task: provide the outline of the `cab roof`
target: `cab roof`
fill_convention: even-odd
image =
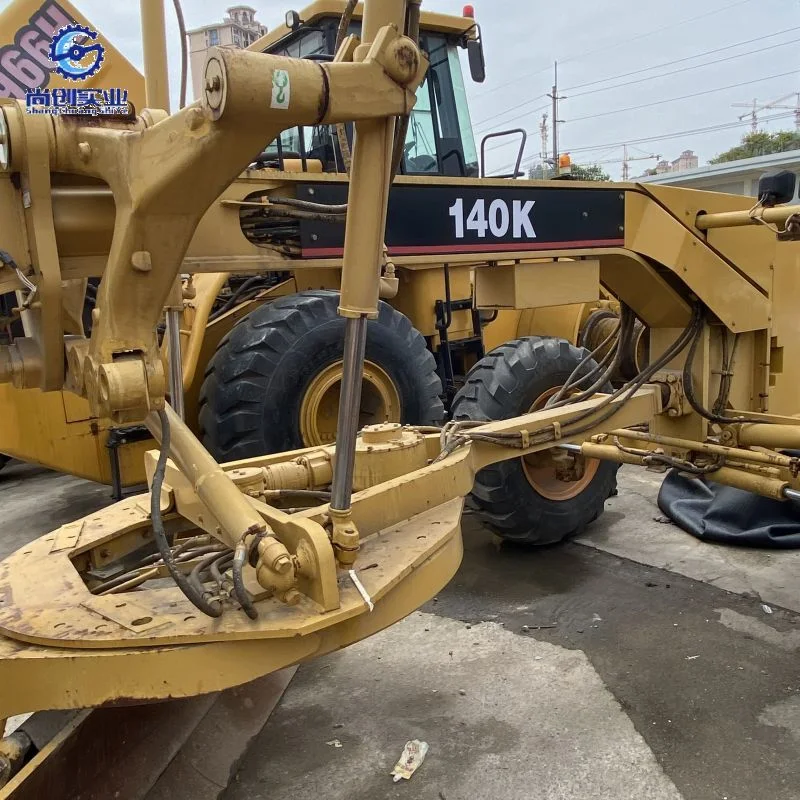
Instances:
[[[423,10],[420,19],[420,28],[426,31],[460,36],[468,33],[475,28],[475,20],[468,17],[442,14]],[[303,25],[311,25],[326,17],[340,18],[346,8],[347,0],[317,0],[299,12]],[[263,52],[294,32],[284,24],[281,24],[249,46],[249,50]],[[353,14],[353,20],[360,20],[363,16],[363,2],[359,2]]]

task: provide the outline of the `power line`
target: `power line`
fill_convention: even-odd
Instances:
[[[800,30],[800,26],[785,29],[769,34],[735,43],[718,48],[694,54],[694,55],[673,60],[649,67],[643,68],[588,82],[579,84],[565,88],[564,91],[571,91],[589,86],[639,74],[657,69],[661,69],[673,65],[738,47],[771,38],[798,30]]]
[[[729,56],[700,64],[683,67],[675,70],[622,83],[568,95],[570,100],[579,97],[624,87],[697,69],[733,60],[766,51],[772,51],[782,46],[786,46],[797,43],[800,39],[795,39],[789,41]],[[794,30],[800,30],[799,27]]]
[[[739,0],[739,2],[725,5],[691,18],[678,20],[670,24],[654,30],[640,34],[636,36],[623,39],[626,48],[632,42],[637,41],[676,27],[682,27],[687,24],[704,18],[722,13],[726,14],[732,9],[753,1],[751,0]],[[582,60],[591,55],[619,46],[619,41],[615,41],[592,51],[584,52],[577,56],[563,60],[561,63],[568,63],[574,61]]]
[[[581,121],[649,107],[658,106],[666,103],[675,102],[700,96],[711,94],[733,88],[737,88],[741,86],[748,85],[794,74],[797,70],[793,70],[789,72],[765,77],[754,80],[689,94],[678,97],[665,99],[609,111],[601,112],[595,114],[566,120],[567,123]],[[487,153],[505,146],[502,143],[486,149]],[[507,123],[512,120],[506,120]]]
[[[689,135],[695,135],[746,126],[750,124],[749,121],[732,121],[698,128],[639,138],[625,141],[630,146],[651,142],[671,139]],[[604,144],[572,148],[564,151],[570,153],[585,152],[603,150],[610,146]],[[793,117],[793,112],[787,112],[763,118],[764,122],[773,121]]]
[[[717,92],[754,84],[777,78],[784,77],[795,74],[797,69],[790,71],[747,81],[706,90],[677,97],[663,99],[651,102],[623,108],[606,111],[567,120],[567,122],[575,122],[598,118],[660,105],[715,93]]]
[[[533,114],[550,109],[550,104],[547,104],[532,110],[510,118],[502,120],[502,124],[506,125]],[[496,122],[494,116],[490,122]],[[482,127],[476,124],[475,128]],[[486,124],[487,120],[483,122]],[[494,127],[490,125],[489,128]]]
[[[698,135],[747,126],[751,123],[747,121],[726,122],[704,127],[667,133],[627,140],[624,144],[632,145],[650,142],[664,141],[687,136]],[[581,147],[565,148],[563,151],[571,154],[584,153],[600,150],[604,151],[621,146],[624,142],[615,142]],[[763,118],[763,122],[768,122],[794,117],[794,112],[787,112]],[[536,161],[539,155],[533,155],[523,160],[523,165],[527,166]],[[499,169],[500,173],[506,172],[515,165],[511,164]],[[601,153],[598,158],[605,154]]]
[[[474,127],[478,127],[488,122],[495,121],[498,116],[502,116],[508,113],[547,97],[547,94],[541,94],[531,99],[512,107],[508,108],[503,111],[498,112],[487,118],[474,123]],[[526,112],[527,115],[542,109],[533,110],[535,111]],[[544,108],[548,108],[549,104],[543,107]]]
[[[628,139],[624,143],[632,147],[638,144],[642,144],[685,136],[741,127],[749,125],[750,120],[721,123],[711,126],[634,139]],[[572,154],[591,151],[604,150],[597,157],[601,157],[611,150],[620,147],[623,142],[617,142],[598,145],[570,148],[565,148],[564,152]],[[768,122],[794,117],[794,112],[773,115],[763,118],[762,122]],[[487,148],[486,153],[509,146],[513,142],[509,142]],[[537,156],[531,156],[524,160],[535,160]]]
[[[681,19],[666,26],[632,37],[628,37],[622,40],[627,47],[631,42],[640,40],[664,31],[714,15],[722,13],[727,13],[732,9],[753,1],[751,0],[739,0],[739,2],[723,6],[691,18]],[[549,71],[550,64],[533,72],[524,74],[500,84],[496,88],[488,89],[475,95],[476,99],[483,96],[496,93],[498,89],[504,88],[522,80],[526,80],[539,74]],[[561,63],[569,63],[582,60],[591,55],[619,46],[620,41],[616,40],[594,50],[562,60]]]
[[[681,68],[664,73],[649,76],[635,80],[569,95],[569,99],[624,87],[697,69],[767,51],[797,43],[800,39],[792,40],[702,63]],[[729,45],[725,47],[699,53],[692,56],[626,73],[571,87],[572,89],[594,85],[619,78],[642,73],[718,52],[793,31],[800,30],[799,26],[782,31]],[[547,95],[540,95],[535,98],[508,108],[491,117],[474,124],[476,128],[495,121],[497,116],[501,116],[533,103]],[[524,112],[505,121],[510,122],[520,120],[547,107],[543,107]]]

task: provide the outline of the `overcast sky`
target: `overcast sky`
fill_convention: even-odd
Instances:
[[[560,93],[568,97],[560,103],[560,151],[570,151],[577,164],[621,159],[623,142],[647,139],[629,147],[632,155],[659,154],[670,161],[686,149],[694,149],[703,162],[738,142],[747,125],[665,138],[671,134],[734,123],[748,110],[730,107],[735,103],[758,101],[766,104],[800,89],[800,0],[708,0],[708,5],[694,0],[572,0],[561,4],[536,0],[472,0],[482,29],[487,59],[487,82],[481,86],[468,82],[473,122],[477,138],[493,130],[521,126],[530,132],[525,158],[531,162],[540,151],[539,123],[550,102],[546,95],[553,83],[553,61],[558,59]],[[133,0],[72,0],[79,10],[140,69],[142,62],[138,3]],[[182,0],[188,28],[220,21],[229,3],[216,0]],[[290,7],[285,0],[249,0],[261,22],[274,28]],[[179,39],[170,0],[166,0],[172,80],[177,89],[179,69]],[[761,112],[761,126],[766,130],[792,129],[795,123],[790,110],[777,109]],[[509,145],[496,147],[487,158],[490,172],[513,162],[515,147]],[[424,0],[423,9],[460,14],[463,0]],[[631,162],[631,176],[655,165],[655,159]],[[602,164],[613,177],[620,176],[620,163]],[[620,88],[597,91],[625,82]],[[794,105],[796,96],[782,102]],[[623,75],[610,82],[594,82]],[[0,0],[0,10],[9,3]]]

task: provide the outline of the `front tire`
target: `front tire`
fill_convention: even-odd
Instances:
[[[602,513],[605,502],[615,489],[618,464],[587,459],[583,478],[573,483],[557,481],[554,470],[531,465],[521,457],[487,466],[477,474],[472,494],[479,516],[492,530],[505,539],[527,545],[544,545],[553,544],[575,536]],[[563,384],[587,352],[564,340],[552,338],[524,337],[504,344],[489,353],[473,367],[452,405],[453,420],[499,420],[520,416],[543,406],[549,396]],[[585,374],[595,367],[595,361],[589,360],[580,374]],[[603,391],[613,391],[609,384]]]
[[[332,442],[335,438],[341,358],[343,351],[345,320],[337,314],[339,293],[321,290],[304,292],[275,300],[254,310],[224,337],[207,369],[200,396],[200,430],[205,445],[219,461],[228,461]],[[388,421],[425,425],[440,424],[444,415],[440,382],[432,354],[428,351],[424,337],[412,325],[408,318],[384,302],[379,302],[378,318],[368,322],[360,426]]]

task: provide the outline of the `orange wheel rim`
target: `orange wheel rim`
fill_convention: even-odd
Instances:
[[[583,477],[575,481],[563,481],[558,479],[554,466],[538,463],[527,457],[521,457],[524,475],[532,487],[541,496],[554,501],[564,501],[572,499],[580,495],[596,475],[600,462],[596,459],[586,459]],[[536,411],[544,407],[547,400],[562,388],[557,386],[547,390],[538,396],[528,411]]]

